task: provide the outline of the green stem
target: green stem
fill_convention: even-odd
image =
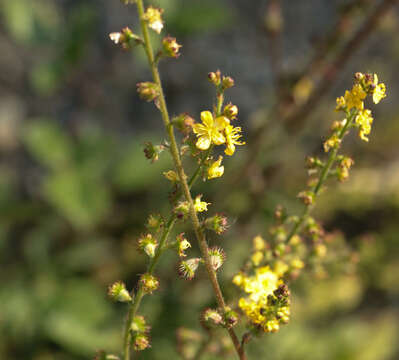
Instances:
[[[336,160],[339,148],[338,146],[331,151],[326,163],[322,169],[318,182],[314,188],[313,193],[315,197],[319,194],[320,190],[327,179],[329,172],[331,168],[334,164]],[[311,210],[311,205],[307,205],[298,221],[296,223],[287,237],[286,242],[289,242],[293,236],[297,234],[300,231],[303,224],[306,220]],[[349,115],[346,123],[340,131],[339,130],[338,136],[339,140],[342,140],[346,133],[348,129],[352,124],[355,117],[358,111],[354,111]]]
[[[205,262],[205,266],[214,291],[217,302],[221,309],[225,309],[226,305],[217,279],[216,274],[212,267],[208,250],[207,242],[195,209],[193,201],[187,181],[187,177],[183,168],[176,141],[173,126],[171,125],[158,68],[155,62],[152,47],[150,41],[148,28],[143,16],[144,12],[143,0],[137,0],[136,3],[140,19],[140,23],[144,41],[144,46],[151,69],[154,82],[159,86],[159,107],[162,117],[170,142],[170,151],[178,174],[184,197],[189,204],[189,213],[196,237],[198,241],[202,256]],[[246,359],[240,343],[233,329],[228,329],[229,333],[240,359]],[[129,360],[129,355],[125,355],[125,360]]]
[[[137,293],[133,300],[129,305],[128,315],[125,326],[124,335],[124,359],[129,360],[130,356],[130,330],[134,317],[135,317],[142,300],[145,294],[140,284]],[[166,245],[168,236],[174,225],[177,218],[176,214],[172,213],[169,218],[166,225],[161,237],[160,243],[156,250],[154,257],[150,261],[148,266],[147,273],[153,274],[160,257],[167,247]],[[198,178],[202,167],[206,159],[210,155],[211,149],[210,148],[193,174],[189,180],[188,184],[190,188],[195,182]]]

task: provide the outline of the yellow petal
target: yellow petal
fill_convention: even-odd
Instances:
[[[225,150],[225,154],[228,154],[226,155],[232,156],[234,154],[235,150],[235,145],[231,143],[229,143],[226,148]]]
[[[216,145],[220,145],[224,143],[225,143],[226,140],[223,134],[222,134],[218,131],[216,130],[212,132],[212,142]]]
[[[227,118],[223,116],[220,116],[215,119],[215,125],[218,130],[222,130],[226,128],[227,125],[230,125],[230,120]]]
[[[207,136],[201,136],[198,140],[196,144],[196,147],[201,150],[206,150],[210,147],[211,143],[211,139]]]
[[[201,114],[201,119],[204,125],[209,128],[213,127],[214,122],[213,119],[212,113],[209,111],[202,111]]]
[[[192,127],[195,134],[197,134],[204,135],[208,133],[208,132],[204,125],[196,123]]]

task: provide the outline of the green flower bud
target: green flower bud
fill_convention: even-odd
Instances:
[[[160,91],[158,86],[156,83],[150,82],[140,82],[142,83],[137,83],[137,91],[139,94],[140,98],[144,100],[149,102],[155,100],[160,95]]]
[[[177,58],[180,56],[179,51],[180,47],[182,47],[182,45],[178,44],[175,37],[168,36],[164,38],[162,42],[163,46],[163,54],[169,57]]]
[[[228,89],[234,86],[235,82],[234,82],[233,78],[232,78],[228,76],[223,76],[222,81],[222,86],[223,90]]]
[[[212,266],[212,268],[216,271],[222,266],[226,258],[225,252],[221,248],[217,247],[213,247],[208,250],[209,258],[210,258],[210,262]]]

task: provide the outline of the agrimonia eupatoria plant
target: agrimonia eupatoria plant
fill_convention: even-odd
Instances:
[[[326,161],[315,158],[308,158],[309,173],[312,177],[308,188],[297,196],[306,204],[302,216],[287,216],[281,208],[276,211],[278,223],[271,231],[272,237],[269,243],[259,236],[255,237],[253,251],[244,267],[232,280],[245,293],[239,300],[236,309],[240,309],[247,319],[248,331],[240,340],[233,328],[239,320],[237,312],[226,304],[217,277],[217,272],[222,266],[226,258],[223,248],[207,246],[206,231],[212,231],[219,235],[223,234],[228,226],[226,217],[220,213],[204,218],[210,204],[199,194],[193,194],[191,188],[200,176],[206,181],[221,177],[224,173],[223,156],[233,156],[237,146],[244,145],[240,127],[235,125],[238,113],[238,107],[232,103],[225,104],[225,91],[234,85],[234,80],[218,71],[209,73],[207,78],[216,88],[216,101],[212,110],[201,111],[199,123],[186,114],[170,118],[157,65],[162,58],[179,58],[181,45],[170,35],[162,39],[160,50],[155,53],[150,40],[150,30],[160,34],[165,26],[162,18],[163,10],[152,6],[145,7],[142,0],[122,0],[126,4],[135,4],[140,22],[141,34],[136,34],[128,27],[110,34],[110,39],[125,50],[143,45],[152,75],[151,81],[137,83],[138,94],[144,101],[153,102],[160,112],[167,138],[162,145],[145,144],[145,156],[153,162],[157,160],[161,152],[168,151],[173,159],[173,168],[163,174],[171,183],[173,189],[170,197],[171,209],[168,219],[151,213],[146,224],[147,231],[137,241],[138,249],[148,257],[147,271],[140,276],[135,290],[128,290],[123,282],[116,282],[109,287],[109,295],[113,300],[127,304],[127,315],[124,328],[122,357],[101,352],[96,355],[96,359],[131,359],[134,351],[141,351],[150,347],[150,327],[139,311],[140,304],[145,296],[155,293],[161,283],[154,273],[160,257],[168,250],[174,251],[179,259],[178,272],[181,277],[192,280],[199,266],[205,267],[218,308],[205,310],[200,318],[205,327],[216,326],[224,328],[230,337],[239,359],[247,359],[243,346],[251,340],[251,335],[278,331],[280,324],[288,322],[290,314],[290,293],[287,285],[312,258],[314,254],[322,258],[327,250],[322,238],[323,230],[309,214],[327,178],[335,176],[341,181],[346,179],[353,162],[349,157],[339,154],[342,140],[350,129],[357,128],[362,139],[367,141],[372,122],[371,111],[364,108],[364,100],[369,93],[377,104],[385,95],[385,85],[379,83],[376,76],[356,74],[354,87],[337,100],[337,109],[345,114],[345,119],[333,125],[331,135],[323,145],[328,157]],[[174,227],[183,221],[190,221],[202,256],[189,258],[187,254],[192,245],[182,232],[173,240],[170,235]],[[182,164],[182,158],[191,158],[198,165],[190,176]],[[175,131],[182,135],[176,138]],[[309,236],[311,243],[304,241]]]

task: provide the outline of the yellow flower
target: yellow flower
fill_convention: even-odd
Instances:
[[[345,98],[342,96],[336,99],[337,106],[336,107],[336,111],[338,111],[344,108],[345,108],[346,104]]]
[[[355,108],[359,110],[362,110],[364,105],[363,104],[363,100],[366,98],[367,94],[363,89],[361,85],[359,84],[355,84],[350,92],[347,90],[345,93],[344,99],[347,105],[349,111],[350,110],[354,108]]]
[[[221,166],[221,164],[223,157],[221,156],[219,156],[218,160],[217,160],[211,164],[211,165],[208,169],[208,179],[212,179],[215,178],[220,177],[223,175],[224,171],[224,166]]]
[[[263,252],[261,251],[257,251],[251,256],[251,260],[254,265],[257,266],[260,264],[264,257]]]
[[[218,117],[214,119],[211,112],[207,111],[202,111],[201,116],[202,124],[194,124],[193,129],[194,133],[199,137],[196,144],[196,147],[201,150],[206,150],[210,147],[211,143],[216,145],[220,145],[226,142],[226,138],[222,133],[223,129],[230,123],[226,117],[222,116]]]
[[[238,133],[242,132],[241,131],[241,127],[234,127],[231,125],[227,125],[224,130],[225,130],[226,146],[225,153],[230,156],[234,154],[235,150],[235,145],[244,145],[245,143],[238,140],[242,135]]]
[[[378,84],[378,78],[376,74],[374,74],[374,80],[375,88],[373,92],[373,102],[376,104],[378,104],[382,99],[386,97],[386,87],[384,83],[382,83]]]
[[[359,136],[362,140],[367,141],[369,140],[367,136],[371,131],[371,125],[373,121],[373,117],[371,115],[371,111],[367,109],[365,110],[361,110],[356,117],[355,121],[356,123],[359,127]]]
[[[163,9],[156,8],[151,6],[149,6],[146,11],[143,17],[148,23],[148,26],[152,29],[159,34],[162,31],[163,27],[163,23],[161,15],[162,15],[163,11]]]
[[[201,212],[206,211],[208,210],[207,206],[211,204],[203,201],[201,201],[201,199],[202,195],[199,195],[195,198],[194,203],[194,207],[197,212]]]
[[[253,247],[256,251],[260,251],[265,249],[266,248],[266,244],[264,239],[259,235],[257,235],[253,240]]]

